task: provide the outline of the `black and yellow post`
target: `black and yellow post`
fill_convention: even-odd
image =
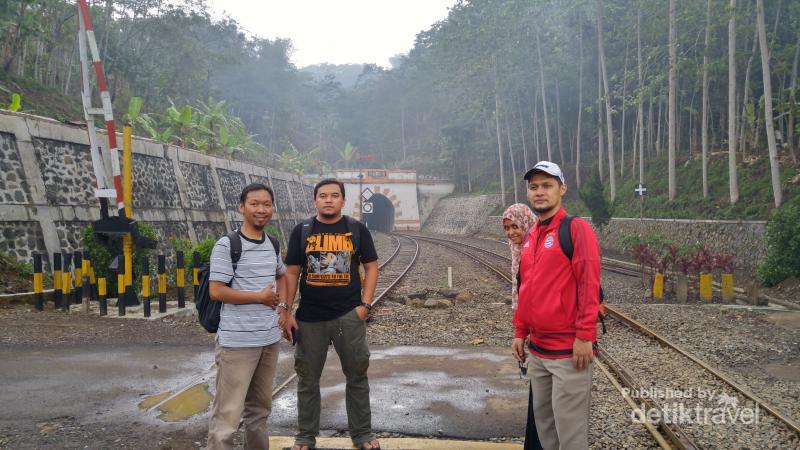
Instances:
[[[71,265],[72,257],[69,253],[64,253],[63,256],[62,281],[62,287],[63,297],[61,305],[63,311],[68,313],[71,300],[70,296],[71,294],[71,282],[72,284],[71,275],[72,275],[70,269]]]
[[[126,304],[125,291],[126,293],[125,272],[124,265],[120,264],[117,270],[117,296],[118,316],[122,317],[126,315]]]
[[[83,254],[83,258],[81,262],[81,282],[82,290],[81,295],[84,306],[84,312],[89,314],[90,308],[91,285],[89,276],[90,270],[90,262],[88,258],[89,256],[88,252],[84,251]]]
[[[87,275],[89,283],[89,294],[92,301],[96,301],[99,299],[98,292],[98,288],[96,276],[94,270],[91,259],[91,255],[88,251],[84,251],[84,261],[86,261],[87,269],[86,275]]]
[[[62,253],[53,253],[53,274],[54,296],[54,308],[56,309],[60,308],[63,300],[62,279]]]
[[[192,256],[193,260],[193,287],[194,298],[195,304],[197,301],[197,294],[199,286],[200,257],[199,252],[195,251]]]
[[[102,277],[97,279],[99,311],[100,316],[107,316],[107,309],[106,286],[106,278]]]
[[[78,304],[82,303],[83,285],[83,254],[79,251],[74,251],[74,284],[73,299],[72,303]]]
[[[167,301],[166,299],[167,283],[166,264],[165,255],[161,254],[158,257],[158,297],[159,313],[167,313]]]
[[[132,179],[133,175],[132,166],[132,127],[127,124],[123,126],[123,150],[122,157],[123,201],[125,218],[130,221],[133,217],[132,212]],[[124,298],[127,306],[132,306],[140,304],[139,303],[133,288],[133,250],[134,246],[133,241],[133,237],[131,233],[127,233],[123,235],[123,259],[120,263],[120,266],[124,260],[125,284],[125,293]]]
[[[185,308],[185,272],[184,255],[183,251],[177,251],[176,256],[176,266],[177,264],[176,273],[176,279],[178,302],[178,308]]]
[[[149,257],[145,256],[142,259],[142,275],[141,279],[142,289],[142,295],[143,309],[144,317],[151,317],[151,309],[150,298],[151,294],[149,262]]]
[[[42,262],[41,254],[35,253],[33,257],[34,274],[33,275],[33,289],[35,297],[35,309],[38,311],[43,311],[44,307],[43,285]]]

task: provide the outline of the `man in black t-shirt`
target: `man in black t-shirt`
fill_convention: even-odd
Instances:
[[[344,183],[334,179],[324,179],[314,187],[314,200],[317,211],[317,216],[296,226],[292,231],[285,260],[288,296],[288,303],[280,303],[280,323],[286,338],[295,344],[295,368],[298,378],[297,396],[298,429],[292,450],[304,450],[315,447],[319,427],[320,409],[319,381],[326,360],[329,343],[333,343],[346,378],[346,405],[350,435],[355,446],[360,449],[379,449],[380,445],[372,430],[367,371],[369,366],[369,352],[366,339],[366,323],[376,287],[378,274],[377,255],[371,235],[363,224],[341,213],[345,199]],[[300,303],[294,318],[291,313],[298,280],[300,285]],[[359,268],[360,263],[364,268],[363,281]]]

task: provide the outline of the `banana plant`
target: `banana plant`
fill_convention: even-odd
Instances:
[[[129,102],[128,109],[127,113],[123,117],[123,121],[130,126],[134,127],[138,121],[140,117],[140,113],[142,105],[142,99],[139,97],[132,97]]]
[[[350,142],[347,142],[344,150],[339,152],[340,157],[340,161],[344,163],[344,168],[351,168],[351,163],[355,158],[358,152],[351,144]]]
[[[168,127],[173,129],[176,134],[176,137],[182,148],[186,148],[191,142],[196,130],[195,124],[193,122],[193,109],[190,105],[183,106],[179,111],[170,98],[171,107],[167,108],[165,116]]]
[[[14,93],[12,96],[11,102],[8,107],[8,110],[12,112],[17,112],[21,107],[21,97],[19,93]]]
[[[174,129],[169,126],[162,130],[159,130],[159,125],[157,120],[148,114],[143,114],[137,118],[137,124],[153,139],[160,142],[168,143],[173,135]]]

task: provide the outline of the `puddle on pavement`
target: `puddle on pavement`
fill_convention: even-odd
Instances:
[[[158,409],[161,413],[158,418],[166,422],[174,422],[187,419],[208,410],[212,399],[207,383],[200,383],[182,392],[171,399],[163,403]]]
[[[153,407],[166,398],[170,395],[172,391],[167,391],[162,393],[152,395],[147,397],[138,404],[139,409],[149,409]]]

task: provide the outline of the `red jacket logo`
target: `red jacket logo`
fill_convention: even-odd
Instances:
[[[550,236],[547,236],[545,241],[544,243],[544,247],[547,249],[551,248],[553,246],[554,242],[554,238],[552,235],[548,235]]]

